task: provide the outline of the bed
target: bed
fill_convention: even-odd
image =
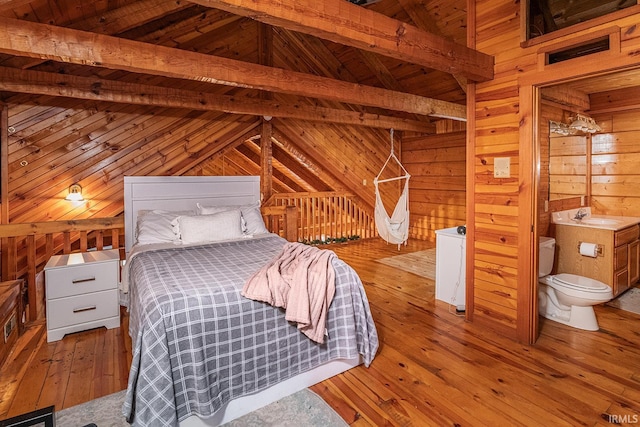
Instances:
[[[266,232],[246,208],[255,208],[259,203],[259,177],[125,177],[125,242],[127,261],[123,269],[123,285],[130,314],[129,330],[132,340],[133,358],[123,413],[134,425],[212,426],[222,424],[283,397],[363,363],[368,366],[374,358],[378,345],[378,339],[363,286],[354,270],[337,257],[330,258],[335,275],[335,295],[327,312],[326,333],[322,344],[310,340],[291,322],[285,321],[285,310],[241,296],[241,290],[246,280],[289,244],[279,236]],[[170,212],[181,230],[182,242],[162,242],[148,241],[135,231],[145,220],[138,223],[138,218],[150,212]],[[237,205],[241,211],[243,236],[225,235],[238,226],[236,216],[226,209]],[[231,225],[202,230],[188,221],[212,222],[215,216]],[[216,235],[213,243],[203,236],[210,232]]]

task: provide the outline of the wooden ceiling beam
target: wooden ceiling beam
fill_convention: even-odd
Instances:
[[[343,0],[274,0],[256,1],[234,0],[192,0],[192,2],[205,6],[224,10],[237,15],[246,16],[258,21],[304,33],[335,42],[365,50],[452,74],[458,74],[478,82],[492,80],[494,75],[494,62],[493,57],[420,29],[416,27]]]
[[[291,71],[177,49],[60,27],[7,18],[0,18],[0,52],[5,54],[43,58],[65,63],[73,63],[210,83],[251,88],[362,105],[458,120],[466,120],[466,106],[423,97],[411,94],[398,92]]]
[[[123,32],[170,14],[180,11],[193,6],[185,2],[167,2],[163,0],[140,0],[113,10],[103,13],[98,17],[93,17],[69,24],[69,28],[111,35]],[[19,57],[11,60],[11,66],[23,69],[34,67],[46,61],[44,59]]]
[[[428,12],[424,4],[411,0],[398,0],[400,5],[405,11],[418,28],[427,31],[427,30],[435,35],[444,37],[441,31],[437,26],[437,22]],[[453,74],[454,79],[457,81],[461,89],[466,93],[467,89],[467,78],[460,74]],[[449,41],[451,39],[445,37]]]
[[[272,100],[249,99],[155,86],[86,77],[0,67],[0,91],[25,93],[141,105],[148,105],[208,111],[222,111],[227,113],[302,119],[305,120],[365,126],[388,129],[392,128],[427,133],[435,133],[435,125],[418,121],[373,114],[366,114],[343,110],[293,104],[284,105]]]

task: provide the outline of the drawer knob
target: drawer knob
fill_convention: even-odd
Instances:
[[[72,284],[83,283],[97,280],[94,278],[96,277],[92,277],[90,278],[78,279],[72,280]]]
[[[94,306],[91,306],[82,308],[78,308],[73,310],[73,313],[79,313],[87,311],[95,310],[97,308],[94,304]]]

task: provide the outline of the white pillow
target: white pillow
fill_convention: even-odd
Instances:
[[[209,215],[186,216],[179,216],[174,222],[178,223],[181,241],[185,244],[211,242],[241,238],[243,237],[243,233],[241,223],[241,215],[240,210],[236,209],[217,213]]]
[[[254,205],[255,206],[243,206],[241,209],[242,215],[245,222],[245,233],[253,235],[258,234],[268,233],[269,232],[266,227],[262,216],[259,207]]]
[[[211,206],[209,207],[203,206],[199,203],[196,203],[198,212],[196,212],[200,215],[209,215],[218,213],[231,210],[238,209],[238,207],[230,206]]]
[[[269,232],[266,227],[260,211],[260,208],[258,204],[245,205],[239,206],[203,206],[197,203],[198,213],[201,215],[207,215],[214,214],[230,210],[240,209],[242,217],[242,228],[244,233],[248,235],[268,233]]]
[[[161,210],[153,210],[149,211],[138,211],[136,231],[136,243],[141,244],[166,243],[179,243],[179,238],[174,227],[172,225],[172,221],[180,215],[189,215],[195,213],[192,211],[178,211],[174,212]]]

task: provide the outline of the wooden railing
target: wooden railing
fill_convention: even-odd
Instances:
[[[313,193],[281,193],[275,194],[264,204],[279,206],[295,206],[298,212],[298,239],[302,241],[322,241],[330,238],[335,239],[354,238],[368,238],[376,236],[375,223],[372,213],[361,207],[356,203],[352,194],[336,192],[315,192]]]
[[[294,242],[298,240],[298,235],[297,222],[298,217],[297,210],[294,206],[289,206],[283,205],[281,206],[263,206],[261,210],[267,229],[273,233],[277,234],[289,241]]]
[[[29,320],[34,320],[41,317],[43,302],[39,300],[39,294],[44,295],[43,289],[38,292],[38,282],[37,277],[50,257],[55,254],[64,254],[92,250],[101,250],[105,248],[124,249],[124,221],[122,217],[111,218],[42,222],[0,225],[2,272],[2,281],[22,279],[26,282],[29,305],[28,314]]]
[[[108,218],[27,223],[0,225],[2,281],[21,279],[27,283],[28,307],[28,320],[35,320],[43,317],[44,299],[44,291],[40,274],[51,256],[57,254],[65,254],[90,250],[119,249],[124,260],[124,217],[112,217]],[[297,211],[295,207],[286,206],[263,207],[263,215],[268,229],[290,241],[297,241]]]

